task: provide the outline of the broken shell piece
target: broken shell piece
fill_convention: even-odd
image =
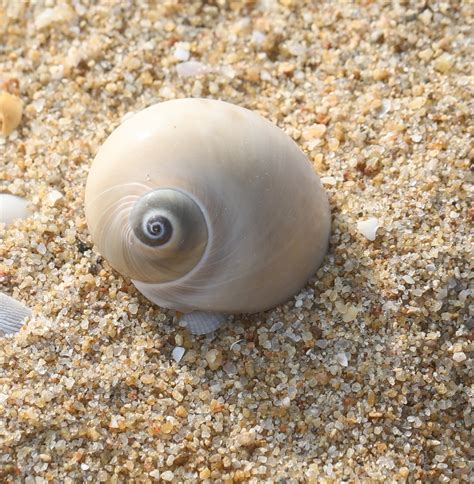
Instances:
[[[203,335],[214,331],[222,325],[226,321],[227,317],[225,314],[200,311],[194,311],[183,315],[180,321],[181,325],[186,327],[193,335]]]
[[[185,349],[184,347],[176,346],[172,351],[172,356],[174,360],[178,363],[180,362],[183,357],[185,353]]]
[[[13,334],[19,331],[27,318],[31,316],[31,310],[15,299],[3,293],[0,293],[0,335],[9,334]]]
[[[176,69],[178,76],[183,77],[190,77],[197,76],[205,74],[209,71],[208,67],[204,64],[200,62],[196,61],[188,61],[177,64]]]
[[[357,228],[360,233],[366,237],[369,241],[374,241],[376,237],[376,232],[379,226],[379,222],[377,218],[371,217],[368,219],[357,223]]]
[[[18,219],[27,218],[31,213],[28,207],[29,201],[21,197],[7,193],[0,193],[0,223],[9,224]]]
[[[20,123],[22,115],[23,104],[20,98],[5,91],[0,93],[0,133],[5,136],[6,136],[15,130]]]

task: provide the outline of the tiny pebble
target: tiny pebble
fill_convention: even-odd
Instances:
[[[327,129],[327,127],[323,124],[316,124],[311,126],[304,129],[302,136],[304,140],[311,140],[315,138],[321,138],[325,133]]]
[[[450,54],[446,53],[442,53],[434,62],[434,66],[436,70],[444,74],[448,73],[451,69],[453,66],[454,62],[453,58]]]
[[[53,189],[48,193],[47,198],[46,200],[48,205],[53,207],[57,205],[59,201],[63,199],[63,194],[57,190]]]
[[[235,375],[237,372],[237,368],[235,364],[231,362],[226,362],[223,366],[223,370],[229,375]]]
[[[345,308],[345,309],[343,313],[343,321],[346,322],[350,322],[355,320],[359,312],[359,308],[355,306],[351,305],[350,305]]]
[[[177,72],[180,77],[190,77],[202,75],[208,72],[208,68],[202,63],[197,61],[188,61],[177,64],[176,68]]]
[[[322,349],[324,349],[328,347],[328,342],[327,340],[319,339],[321,340],[316,340],[315,345],[316,343],[316,346]]]
[[[333,186],[337,184],[337,179],[331,176],[321,177],[321,182],[324,186],[325,185]]]
[[[129,312],[133,315],[136,315],[138,311],[138,304],[136,304],[132,303],[134,304],[129,304],[128,307]]]
[[[453,355],[453,360],[459,363],[460,363],[466,360],[467,358],[464,352],[455,352]]]
[[[140,379],[142,382],[143,383],[147,385],[151,385],[151,384],[155,383],[155,376],[152,374],[143,374]]]
[[[250,447],[254,445],[256,440],[256,435],[252,432],[247,432],[245,431],[240,433],[237,437],[237,445],[243,447]]]
[[[339,364],[344,367],[347,367],[348,365],[348,360],[347,355],[343,352],[336,354],[336,359]]]
[[[174,473],[173,472],[168,470],[168,471],[163,472],[161,475],[161,479],[167,482],[171,482],[172,481],[174,477]]]
[[[188,60],[190,56],[189,48],[189,44],[184,42],[179,42],[175,44],[174,58],[180,61],[188,61]]]
[[[39,254],[43,255],[46,254],[46,246],[42,243],[38,244],[38,245],[36,249],[37,250]]]
[[[223,359],[222,358],[222,354],[219,350],[215,349],[211,349],[213,350],[208,351],[206,355],[206,359],[209,367],[212,370],[217,370],[222,364]]]

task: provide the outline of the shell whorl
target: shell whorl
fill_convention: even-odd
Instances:
[[[154,105],[134,115],[119,126],[102,145],[91,167],[86,188],[86,217],[92,237],[99,250],[115,269],[131,278],[138,289],[149,299],[162,306],[187,312],[195,310],[234,313],[259,311],[283,302],[303,286],[320,264],[327,249],[330,229],[330,215],[328,201],[318,177],[303,153],[285,133],[256,113],[221,101],[198,99],[180,99]],[[148,222],[151,232],[159,239],[157,243],[144,243],[143,234]],[[178,217],[181,205],[186,208],[186,217]],[[169,235],[168,221],[172,228],[168,242],[163,242]]]
[[[126,196],[116,203],[112,201],[110,206],[104,210],[103,216],[98,218],[96,244],[114,268],[124,275],[143,282],[162,283],[179,279],[193,269],[202,257],[208,242],[208,228],[202,210],[194,200],[182,190],[174,188],[159,188],[152,190],[141,187],[144,193]],[[101,198],[107,199],[111,194],[106,190],[94,203],[104,203]],[[127,185],[120,188],[124,190],[141,188],[136,186]]]

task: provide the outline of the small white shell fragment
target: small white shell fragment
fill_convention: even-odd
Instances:
[[[382,118],[390,111],[391,107],[391,101],[388,99],[384,99],[381,101],[381,105],[377,113],[378,118]]]
[[[235,346],[236,346],[243,341],[244,341],[244,339],[240,339],[235,341],[231,344],[231,345],[229,349],[231,351],[233,350]]]
[[[176,346],[172,351],[172,356],[174,360],[178,363],[180,362],[183,357],[185,353],[185,349],[184,347]]]
[[[28,208],[29,201],[25,199],[18,196],[6,193],[0,193],[0,223],[9,224],[18,219],[26,218],[30,215],[30,211]]]
[[[208,72],[207,66],[200,62],[196,61],[188,61],[180,63],[176,65],[177,74],[181,77],[189,77],[196,76],[204,74]]]
[[[211,333],[221,326],[226,320],[227,316],[223,314],[211,312],[198,311],[194,311],[189,313],[184,314],[180,320],[180,324],[188,329],[193,335],[201,335]]]
[[[5,334],[13,334],[19,331],[24,323],[25,319],[31,316],[31,310],[15,299],[3,293],[0,293],[0,335]]]
[[[336,354],[335,359],[336,357],[336,360],[341,366],[346,367],[348,366],[348,360],[347,355],[343,352]]]
[[[188,61],[190,56],[189,45],[189,43],[183,42],[179,42],[175,44],[174,58],[180,61]]]
[[[371,217],[368,219],[357,223],[357,230],[369,240],[374,241],[376,237],[376,232],[379,226],[379,222],[377,218]]]

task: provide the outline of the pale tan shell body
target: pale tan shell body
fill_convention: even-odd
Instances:
[[[330,227],[330,213],[327,199],[318,177],[302,152],[284,132],[260,116],[250,111],[224,102],[200,99],[182,99],[154,105],[132,116],[114,131],[100,149],[91,168],[86,187],[86,216],[92,237],[101,252],[118,271],[131,278],[136,286],[148,299],[161,306],[186,312],[197,310],[230,313],[255,312],[268,309],[287,300],[301,288],[321,263],[327,249]],[[130,227],[130,214],[134,206],[143,195],[161,188],[185,193],[199,208],[203,216],[205,244],[196,244],[189,265],[179,253],[179,268],[175,270],[167,261],[166,246],[156,249],[144,248]]]

